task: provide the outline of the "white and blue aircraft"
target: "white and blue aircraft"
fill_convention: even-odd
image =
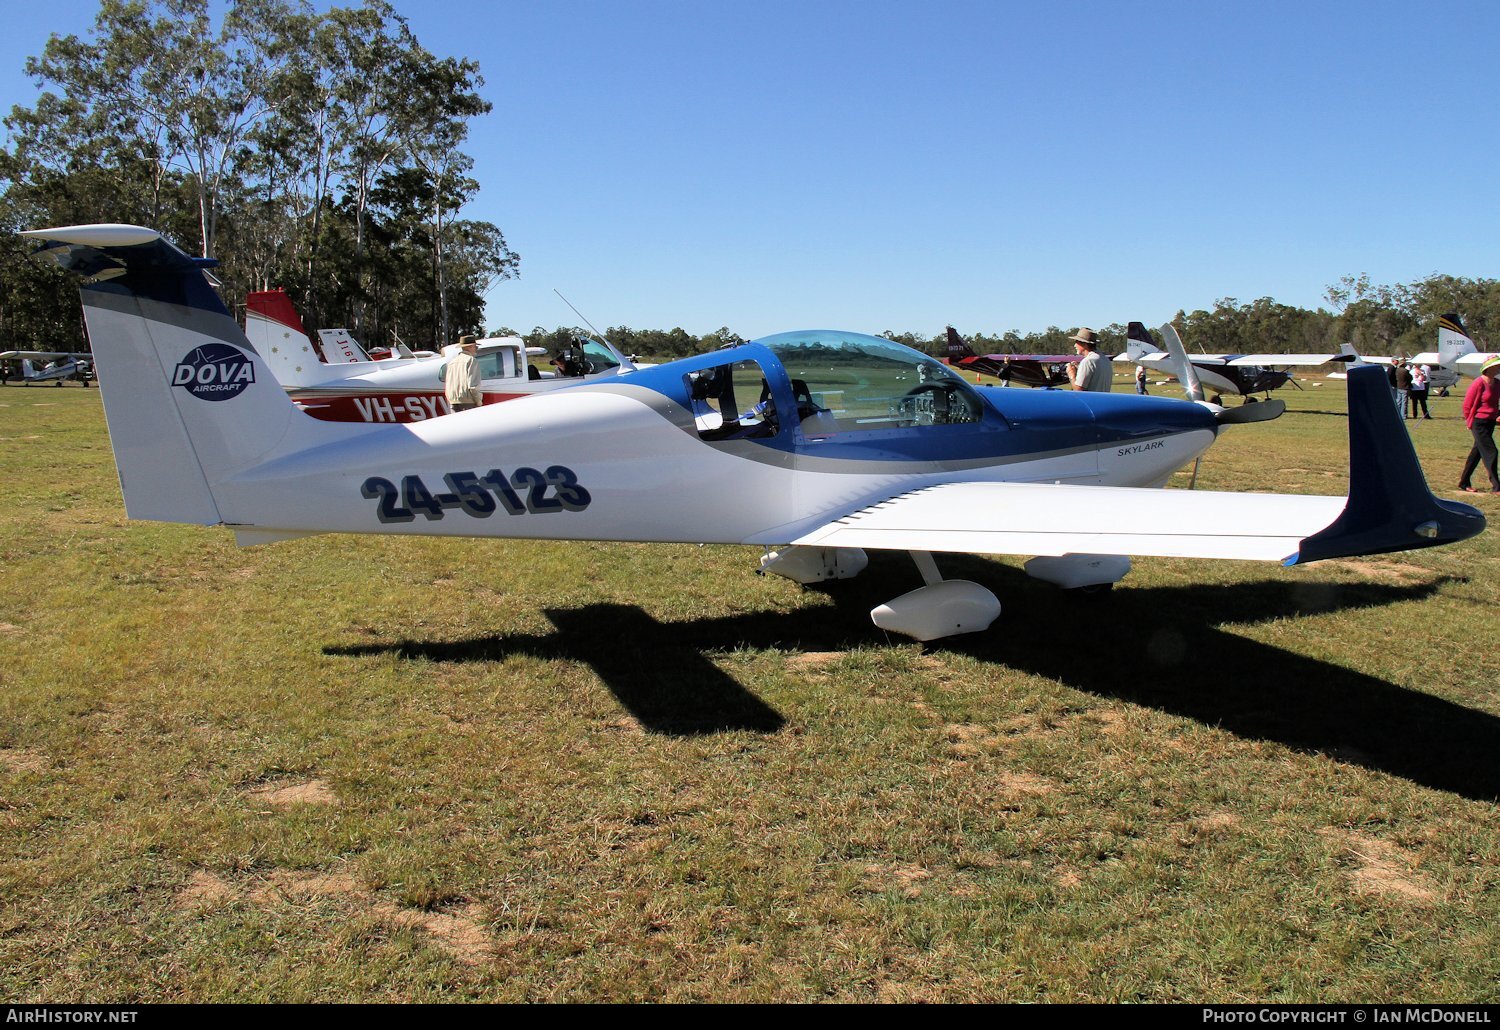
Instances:
[[[1201,454],[1240,412],[1175,399],[1054,391],[979,391],[930,356],[875,337],[836,331],[795,332],[502,404],[408,424],[370,425],[319,421],[296,409],[227,311],[195,260],[146,227],[97,225],[35,230],[42,253],[87,279],[80,288],[129,517],[227,526],[243,546],[334,532],[749,544],[766,548],[762,568],[803,583],[856,575],[869,548],[909,551],[927,584],[873,610],[876,625],[923,641],[987,628],[1000,612],[998,599],[978,583],[942,579],[931,552],[1035,555],[1025,569],[1039,578],[1071,587],[1109,586],[1128,572],[1130,555],[1264,559],[1287,563],[1446,544],[1478,534],[1486,524],[1478,509],[1431,495],[1379,370],[1351,376],[1351,482],[1349,498],[1162,490],[1172,472]]]
[[[67,378],[77,378],[87,387],[92,376],[92,368],[87,354],[22,350],[0,351],[0,361],[21,360],[21,382],[28,386],[39,383],[51,382],[60,387]],[[45,365],[39,368],[34,364],[38,361],[46,361]]]

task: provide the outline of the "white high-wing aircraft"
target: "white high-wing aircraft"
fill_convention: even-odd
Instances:
[[[65,352],[50,352],[23,350],[0,351],[0,361],[21,360],[21,381],[27,386],[50,381],[61,387],[66,379],[76,377],[87,387],[92,377],[91,355]],[[35,366],[35,361],[44,361],[48,363],[40,368]]]
[[[245,335],[296,404],[319,420],[373,423],[415,422],[451,413],[444,393],[443,372],[451,355],[373,360],[344,329],[320,330],[321,358],[284,291],[261,291],[247,297]],[[592,340],[576,348],[582,353],[564,356],[559,374],[536,372],[526,360],[530,351],[519,337],[510,336],[481,339],[476,357],[482,375],[481,402],[487,405],[583,382],[606,379],[635,369],[631,361],[613,348]]]
[[[1429,389],[1446,390],[1457,384],[1461,374],[1477,375],[1480,365],[1495,355],[1479,352],[1457,313],[1441,315],[1438,322],[1438,348],[1436,352],[1423,352],[1411,357],[1410,364],[1429,366]],[[1390,357],[1368,359],[1389,365]]]
[[[414,423],[374,426],[321,422],[296,409],[224,307],[196,261],[145,227],[99,225],[36,230],[42,253],[87,278],[81,292],[129,517],[230,527],[243,546],[330,532],[730,543],[765,546],[762,568],[801,582],[853,576],[865,566],[864,548],[909,550],[927,584],[871,611],[876,625],[923,641],[988,628],[1000,611],[992,592],[973,582],[941,579],[931,551],[1034,555],[1028,573],[1067,586],[1111,585],[1129,570],[1129,554],[1259,559],[1287,563],[1439,545],[1472,537],[1486,526],[1478,509],[1431,495],[1379,370],[1351,375],[1351,477],[1349,498],[1156,489],[1246,411],[1172,399],[1067,391],[979,391],[930,356],[879,338],[836,331],[793,332],[563,390]]]
[[[1300,354],[1191,354],[1189,358],[1204,389],[1214,394],[1216,399],[1225,394],[1237,394],[1253,401],[1252,393],[1268,393],[1289,383],[1297,385],[1289,369],[1299,367],[1314,367],[1336,361],[1348,362],[1354,359],[1353,348],[1346,348],[1337,353]],[[1126,359],[1150,369],[1181,377],[1179,362],[1174,356],[1169,342],[1167,350],[1159,349],[1142,322],[1132,322],[1128,325]],[[1164,336],[1169,332],[1175,335],[1177,330],[1168,323],[1159,330]]]
[[[1496,354],[1479,351],[1456,312],[1440,316],[1438,324],[1438,350],[1434,352],[1422,352],[1408,359],[1410,364],[1429,366],[1429,389],[1446,391],[1457,383],[1462,374],[1477,375],[1480,367]],[[1390,365],[1394,359],[1389,356],[1358,355],[1354,360],[1353,367],[1367,364]],[[1328,378],[1338,378],[1337,373]]]

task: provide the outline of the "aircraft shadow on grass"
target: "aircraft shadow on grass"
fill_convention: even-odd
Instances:
[[[1339,418],[1347,421],[1348,417],[1347,411],[1335,411],[1315,409],[1297,409],[1294,411],[1289,411],[1287,414],[1301,416],[1322,416]]]
[[[1045,587],[1010,568],[975,558],[945,556],[945,574],[988,581],[1014,602],[993,629],[926,645],[1059,681],[1094,696],[1130,702],[1227,730],[1243,738],[1272,741],[1474,799],[1500,798],[1500,718],[1356,671],[1237,635],[1231,627],[1277,619],[1422,600],[1441,584],[1332,583],[1301,576],[1237,584],[1123,589],[1095,598]],[[864,613],[912,578],[904,555],[873,556],[870,568],[858,579],[815,589],[837,598],[838,605],[663,623],[636,606],[608,604],[545,611],[555,633],[325,648],[330,656],[392,654],[435,661],[496,661],[522,654],[586,663],[648,732],[684,736],[739,730],[772,733],[784,726],[785,717],[710,661],[709,655],[734,648],[839,651],[870,644],[875,634]],[[1373,638],[1368,646],[1406,646]]]

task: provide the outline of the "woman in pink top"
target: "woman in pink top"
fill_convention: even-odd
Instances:
[[[1463,400],[1463,415],[1475,441],[1463,468],[1459,489],[1466,492],[1480,492],[1472,486],[1471,477],[1481,460],[1489,476],[1491,492],[1500,493],[1500,477],[1497,473],[1497,452],[1494,435],[1497,418],[1500,414],[1500,383],[1496,377],[1500,370],[1500,356],[1492,357],[1481,366],[1480,372],[1468,389]]]

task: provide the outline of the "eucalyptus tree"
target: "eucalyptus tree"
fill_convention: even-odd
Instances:
[[[303,156],[303,199],[308,215],[303,252],[309,302],[315,322],[320,314],[322,277],[319,267],[326,242],[325,219],[331,194],[340,191],[352,220],[352,251],[336,276],[350,295],[352,328],[364,330],[364,289],[371,195],[381,176],[396,166],[405,149],[409,125],[424,101],[412,88],[413,69],[430,57],[387,0],[367,0],[358,8],[333,8],[320,17],[309,33],[311,60],[299,77],[301,102],[288,108],[275,126]]]
[[[448,222],[444,229],[446,240],[443,251],[454,282],[462,284],[463,289],[450,291],[450,314],[457,332],[476,330],[483,325],[484,299],[497,282],[514,278],[518,275],[519,257],[509,246],[499,228],[487,221],[461,219]]]
[[[158,188],[177,173],[191,188],[196,202],[199,245],[204,256],[213,256],[224,196],[242,186],[240,178],[254,126],[289,98],[293,84],[289,71],[303,59],[304,49],[288,26],[308,6],[283,0],[236,0],[215,29],[208,0],[103,0],[89,42],[72,35],[51,37],[40,57],[28,60],[27,73],[62,90],[61,96],[45,95],[35,111],[15,110],[7,123],[33,157],[48,165],[49,155],[91,155],[107,166],[125,167],[132,152],[152,164]],[[48,116],[57,110],[66,115],[59,120]],[[161,189],[152,193],[160,207]]]
[[[421,173],[427,197],[433,272],[437,302],[439,340],[448,341],[451,327],[444,248],[448,215],[457,212],[478,189],[478,183],[467,175],[473,168],[473,160],[460,149],[467,136],[469,119],[488,113],[493,106],[477,92],[484,83],[476,62],[466,59],[426,60],[419,66],[409,68],[415,95],[424,101],[405,126],[406,159]]]
[[[1494,350],[1500,340],[1500,280],[1463,277],[1434,273],[1408,286],[1408,310],[1421,325],[1422,345],[1414,350],[1432,350],[1437,316],[1451,312],[1458,312],[1480,350]]]
[[[120,102],[111,71],[89,45],[72,36],[51,38],[42,56],[27,59],[25,72],[40,84],[66,77],[62,92],[42,91],[33,107],[15,106],[5,118],[9,139],[0,171],[9,208],[18,212],[29,207],[43,211],[55,222],[136,221],[169,229],[192,226],[179,220],[181,173],[172,168],[171,142],[162,126],[144,124]]]
[[[332,312],[362,333],[389,324],[423,325],[420,339],[442,342],[456,324],[478,327],[485,294],[494,281],[515,275],[517,260],[497,226],[458,217],[480,186],[471,176],[472,160],[463,150],[470,120],[489,111],[476,61],[433,57],[387,0],[317,12],[304,0],[103,0],[89,38],[53,36],[26,69],[45,89],[32,107],[16,107],[5,120],[11,137],[0,157],[0,221],[8,225],[108,221],[140,222],[219,261],[226,299],[273,283],[290,287],[315,328]]]

